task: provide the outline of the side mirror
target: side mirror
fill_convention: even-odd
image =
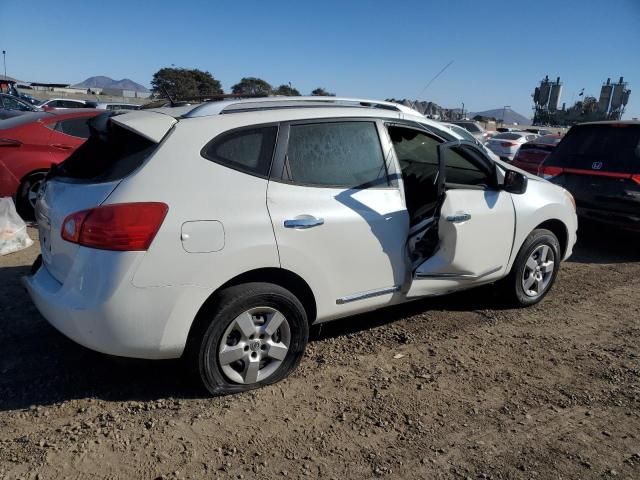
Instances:
[[[517,194],[522,194],[526,192],[527,187],[528,183],[528,179],[525,175],[515,171],[511,170],[506,170],[502,188],[502,189],[510,193]]]

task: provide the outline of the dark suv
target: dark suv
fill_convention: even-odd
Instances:
[[[581,124],[573,127],[544,162],[539,173],[545,178],[569,190],[575,197],[578,215],[584,218],[633,230],[640,231],[640,121],[608,121]]]

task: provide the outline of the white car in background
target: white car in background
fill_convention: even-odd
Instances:
[[[486,147],[485,144],[477,140],[477,138],[466,129],[456,124],[443,122],[441,125],[446,128],[450,130],[454,133],[459,136],[464,140],[470,141],[483,149],[487,155],[494,160],[499,160],[499,157]]]
[[[500,133],[489,139],[485,145],[502,160],[509,162],[513,161],[513,160],[521,145],[538,137],[539,135],[529,132],[513,131]]]
[[[484,150],[410,109],[394,103],[332,97],[275,97],[259,99],[221,101],[192,106],[135,111],[111,117],[108,111],[92,120],[93,136],[52,172],[35,207],[42,255],[24,282],[37,308],[54,327],[83,346],[114,355],[153,359],[183,357],[204,387],[213,395],[245,391],[282,380],[300,363],[308,338],[309,326],[392,305],[499,282],[506,301],[523,307],[541,301],[553,285],[561,262],[570,256],[576,240],[577,221],[573,200],[566,190],[491,159]]]
[[[100,102],[95,104],[94,108],[98,109],[107,110],[140,110],[140,105],[129,103],[118,103],[104,102]]]
[[[82,100],[63,98],[54,98],[43,101],[43,102],[37,105],[45,110],[54,108],[58,109],[79,108],[87,108],[88,106],[86,101]]]

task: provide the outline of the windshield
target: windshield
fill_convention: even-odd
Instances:
[[[573,168],[593,170],[610,171],[624,173],[637,173],[640,169],[640,124],[592,124],[573,127],[560,143],[549,159],[549,164]]]

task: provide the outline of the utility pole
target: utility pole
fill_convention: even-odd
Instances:
[[[5,80],[7,79],[6,66],[6,51],[4,50],[2,50],[3,57],[4,69],[4,74]]]
[[[462,102],[462,109],[461,116],[461,120],[464,120],[465,117],[464,114],[465,109],[464,102]]]
[[[503,127],[505,125],[505,121],[506,109],[511,108],[510,106],[503,106],[503,110],[502,123]]]

